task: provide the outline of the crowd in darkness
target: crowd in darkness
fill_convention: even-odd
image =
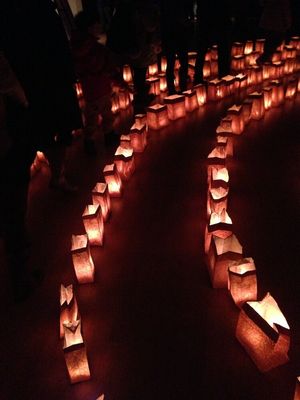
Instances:
[[[195,0],[83,0],[83,11],[73,19],[66,0],[7,0],[0,3],[0,135],[1,232],[4,242],[16,300],[26,297],[31,291],[34,278],[28,274],[29,247],[26,229],[27,192],[30,179],[29,169],[37,150],[43,150],[50,163],[52,174],[50,188],[71,192],[75,190],[68,180],[65,152],[72,141],[72,131],[84,128],[84,146],[87,154],[97,156],[93,138],[98,128],[98,113],[102,115],[102,129],[103,145],[115,139],[111,111],[111,84],[126,87],[121,74],[123,64],[129,64],[134,74],[134,107],[136,112],[143,111],[152,99],[145,82],[147,67],[164,54],[167,59],[167,81],[169,94],[175,93],[174,78],[174,65],[176,56],[180,59],[179,86],[181,92],[187,89],[188,51],[192,49],[198,52],[196,63],[194,83],[203,83],[203,65],[205,52],[212,44],[217,44],[219,59],[219,76],[226,76],[230,71],[230,50],[231,42],[266,37],[266,50],[260,62],[264,62],[270,58],[277,45],[288,35],[299,33],[299,8],[294,0],[244,0]],[[86,103],[84,127],[73,84],[79,78],[82,83]],[[107,38],[106,45],[99,43],[99,38],[104,32]]]

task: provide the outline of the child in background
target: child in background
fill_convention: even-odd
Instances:
[[[117,136],[113,129],[113,122],[114,118],[111,109],[112,82],[117,76],[117,70],[115,65],[113,64],[111,55],[109,51],[104,45],[99,43],[97,39],[102,32],[102,28],[96,16],[83,11],[75,16],[76,31],[73,34],[71,42],[76,72],[82,86],[83,95],[85,100],[84,115],[85,119],[84,140],[84,146],[85,150],[88,155],[96,155],[95,136],[99,129],[99,113],[102,118],[100,129],[101,136],[104,143],[112,142],[116,140]]]

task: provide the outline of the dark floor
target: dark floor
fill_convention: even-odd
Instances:
[[[82,188],[77,196],[69,196],[51,192],[47,187],[47,170],[32,179],[29,216],[32,239],[33,264],[41,266],[46,272],[45,281],[32,298],[20,305],[12,305],[6,270],[1,268],[1,303],[3,307],[1,330],[1,375],[0,398],[6,400],[31,399],[94,400],[104,391],[106,400],[193,400],[203,398],[213,400],[292,400],[296,375],[300,373],[300,265],[299,261],[300,159],[300,94],[295,101],[287,101],[282,107],[270,110],[262,121],[252,122],[235,142],[235,157],[229,162],[230,182],[229,213],[233,220],[236,234],[244,247],[244,254],[254,258],[258,272],[260,296],[269,291],[275,297],[289,322],[292,334],[291,362],[262,375],[234,337],[238,312],[226,290],[212,290],[205,265],[203,249],[206,197],[206,157],[212,147],[218,122],[234,99],[209,104],[163,130],[149,133],[149,143],[144,153],[136,156],[136,172],[126,185],[123,197],[112,201],[112,217],[105,226],[105,243],[103,248],[92,249],[96,268],[96,284],[77,286],[70,254],[70,235],[84,233],[81,216],[85,205],[91,202],[91,189],[102,177],[101,172],[105,161],[112,160],[113,149],[108,149],[95,161],[83,155],[81,139],[77,139],[72,151],[77,158],[72,174]],[[69,384],[59,335],[59,283],[75,283],[92,377],[90,381],[73,385]]]

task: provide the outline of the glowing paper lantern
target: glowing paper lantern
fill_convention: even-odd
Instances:
[[[246,41],[244,49],[244,54],[249,54],[253,52],[253,41],[247,40],[249,41]]]
[[[164,101],[167,106],[167,110],[169,119],[171,120],[175,120],[180,118],[185,117],[186,113],[185,104],[185,97],[182,95],[175,95],[177,94],[166,97],[165,97]]]
[[[131,143],[130,135],[121,135],[120,140],[120,146],[126,149],[128,149],[132,148]]]
[[[64,324],[65,339],[64,340],[64,352],[65,360],[67,368],[71,383],[75,383],[85,381],[90,379],[90,373],[86,351],[84,346],[83,339],[81,333],[81,324],[80,320],[70,323]]]
[[[167,60],[165,56],[162,56],[161,59],[161,72],[165,73],[167,68]]]
[[[256,78],[255,77],[256,84],[258,84],[262,83],[263,79],[263,72],[262,67],[255,65],[253,67],[253,71],[255,72]]]
[[[188,60],[189,64],[193,65],[195,67],[197,55],[197,52],[193,51],[189,51],[191,52],[188,52]]]
[[[191,112],[198,108],[198,102],[196,92],[195,90],[186,90],[188,91],[184,91],[183,93],[185,97],[185,108],[187,112]]]
[[[103,246],[104,226],[103,218],[100,205],[98,204],[92,205],[87,205],[84,211],[82,216],[85,229],[88,236],[89,241],[90,245]]]
[[[103,171],[105,180],[108,186],[108,190],[111,197],[120,197],[122,194],[122,182],[120,176],[116,167],[115,164],[109,164],[104,167]]]
[[[298,50],[300,50],[300,37],[298,36],[293,36],[290,41],[290,45],[297,49]]]
[[[272,94],[273,88],[269,86],[263,88],[264,104],[265,110],[269,110],[272,106]]]
[[[133,77],[132,79],[132,74],[131,69],[129,65],[124,65],[123,68],[123,80],[129,84],[132,83]]]
[[[247,76],[247,84],[248,86],[252,86],[257,84],[257,78],[256,71],[253,66],[246,68]]]
[[[217,146],[221,146],[224,147],[226,157],[232,157],[233,155],[233,138],[231,137],[232,133],[227,131],[220,127],[217,128],[217,133],[219,133],[216,138],[217,142]]]
[[[206,86],[202,84],[199,84],[194,86],[194,90],[196,91],[197,98],[199,106],[204,105],[206,103],[207,95],[206,90]]]
[[[284,63],[282,62],[273,62],[273,66],[275,70],[274,75],[276,79],[283,77],[284,73]]]
[[[129,180],[134,171],[135,167],[135,165],[133,153],[133,148],[127,149],[123,148],[119,146],[116,151],[114,157],[114,161],[118,171],[122,179],[127,180]]]
[[[237,55],[233,57],[231,61],[231,70],[235,72],[242,71],[245,69],[245,64],[246,66],[245,60],[245,56],[243,55]]]
[[[287,59],[295,59],[297,56],[297,49],[291,45],[285,45],[282,54],[282,59],[286,60]]]
[[[208,190],[207,203],[207,217],[210,218],[211,214],[214,212],[218,214],[220,214],[221,213],[223,209],[227,210],[228,197],[229,189],[228,185],[221,185],[218,187],[212,187]]]
[[[83,97],[83,95],[82,86],[80,82],[79,81],[75,83],[75,88],[78,100],[79,99]]]
[[[94,272],[95,274],[94,265],[90,251],[88,239],[87,235],[72,235],[72,244],[71,251],[73,263],[74,268],[77,279],[80,284],[94,282]]]
[[[216,146],[209,154],[207,158],[208,162],[208,165],[225,165],[226,161],[226,152],[223,146]]]
[[[245,125],[246,125],[250,122],[251,118],[251,114],[253,101],[250,97],[250,100],[249,98],[244,100],[242,105],[243,107],[243,116]]]
[[[263,93],[254,92],[249,95],[252,101],[251,118],[255,119],[256,120],[260,120],[264,115],[265,114],[264,103]]]
[[[203,77],[204,79],[208,79],[211,75],[211,62],[209,61],[204,61],[203,68]]]
[[[218,59],[218,49],[217,45],[213,45],[211,48],[211,60],[217,61]]]
[[[156,104],[147,108],[147,123],[149,128],[152,129],[157,130],[162,128],[168,125],[169,123],[167,105]]]
[[[158,74],[159,79],[160,91],[163,92],[167,91],[167,81],[165,73],[162,73]]]
[[[149,92],[154,95],[157,96],[160,94],[160,79],[157,77],[153,77],[153,76],[147,79],[148,84],[150,84],[150,88]]]
[[[104,394],[101,395],[101,396],[96,399],[97,400],[105,400]]]
[[[231,55],[232,57],[237,56],[243,55],[244,51],[244,44],[239,42],[234,42],[232,45],[231,51]]]
[[[294,78],[288,82],[286,90],[285,97],[287,99],[295,99],[295,98],[297,94],[298,78]]]
[[[135,117],[135,126],[140,128],[145,125],[147,125],[147,118],[146,114],[136,114]]]
[[[300,400],[300,376],[298,376],[296,381],[296,385],[294,397],[294,400]]]
[[[116,93],[114,93],[111,99],[112,101],[112,109],[111,109],[113,114],[117,114],[120,110],[119,98],[118,97]]]
[[[264,50],[265,40],[266,39],[257,39],[255,43],[255,51],[261,54],[262,54]]]
[[[283,70],[284,74],[287,75],[294,73],[294,72],[296,69],[296,59],[294,59],[288,58],[285,62]]]
[[[236,80],[235,76],[229,75],[225,75],[227,76],[222,77],[222,79],[221,79],[225,86],[225,91],[226,95],[230,95],[234,93],[236,86]]]
[[[240,259],[231,263],[228,269],[228,288],[235,303],[240,309],[244,303],[248,301],[257,301],[257,283],[256,270],[253,258],[243,258],[245,259]]]
[[[104,221],[107,221],[109,217],[111,207],[110,198],[108,190],[108,185],[105,183],[97,183],[93,189],[92,192],[92,196],[93,204],[95,205],[99,204],[100,205],[103,218]]]
[[[210,68],[211,72],[210,77],[215,78],[219,77],[218,76],[218,61],[212,60],[210,63]]]
[[[226,167],[220,166],[212,166],[208,171],[208,180],[209,188],[218,188],[222,186],[226,188],[228,187],[229,177],[228,169]]]
[[[242,247],[234,234],[233,234],[225,238],[221,238],[214,235],[212,237],[211,243],[208,254],[209,267],[209,271],[212,284],[213,288],[227,288],[228,284],[228,268],[232,262],[240,258],[242,254]]]
[[[236,337],[245,349],[260,371],[265,372],[271,369],[288,362],[288,352],[290,344],[290,331],[289,326],[276,301],[269,293],[260,301],[250,301],[245,303],[240,313],[236,330]]]
[[[284,94],[284,88],[282,82],[278,80],[272,80],[270,83],[273,89],[272,92],[272,105],[273,107],[277,107],[283,104],[285,95]]]
[[[234,105],[227,110],[227,115],[231,118],[232,122],[232,126],[231,126],[233,134],[241,134],[244,130],[245,124],[244,122],[243,109],[242,105]]]
[[[73,285],[66,286],[62,285],[60,287],[60,338],[64,338],[64,329],[63,324],[77,320],[79,316],[78,309],[78,307],[75,295],[73,291]]]
[[[224,239],[232,234],[232,221],[225,209],[224,209],[219,213],[213,212],[210,217],[209,223],[206,227],[205,234],[205,253],[208,254],[211,242],[212,235],[219,237]]]
[[[237,75],[236,76],[236,80],[238,88],[241,90],[246,88],[248,84],[248,76],[245,74],[241,73]]]
[[[143,152],[147,144],[147,134],[146,125],[141,125],[141,126],[134,124],[131,128],[129,133],[131,142],[131,146],[134,152],[139,152],[139,153]]]
[[[128,108],[131,102],[129,92],[125,89],[120,89],[118,93],[119,101],[119,106],[121,110],[124,110]]]
[[[148,76],[155,76],[158,72],[158,67],[157,63],[156,63],[149,65],[148,70]]]
[[[208,99],[215,101],[224,98],[226,93],[226,88],[224,82],[218,79],[215,79],[208,82]]]
[[[263,80],[266,80],[270,78],[271,74],[271,70],[272,68],[271,63],[267,62],[265,63],[264,63],[262,67],[263,69]]]

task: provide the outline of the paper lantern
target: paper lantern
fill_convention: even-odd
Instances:
[[[209,188],[213,187],[217,188],[220,186],[227,188],[229,180],[229,175],[228,170],[226,167],[222,166],[209,166],[208,171],[208,184]]]
[[[232,157],[233,155],[233,138],[231,137],[232,133],[230,132],[229,132],[221,127],[218,127],[217,129],[217,133],[219,133],[216,138],[217,142],[217,146],[219,146],[223,147],[226,155],[226,157]]]
[[[290,45],[285,45],[282,54],[282,59],[286,60],[287,59],[295,59],[297,56],[297,50],[294,46]]]
[[[120,146],[126,149],[130,149],[132,148],[131,143],[130,135],[121,135],[120,140]]]
[[[89,241],[90,245],[103,246],[104,226],[103,218],[100,205],[98,204],[92,205],[87,205],[84,211],[82,216],[85,229],[88,236]]]
[[[116,167],[115,164],[109,164],[105,166],[103,170],[105,181],[106,182],[108,186],[108,190],[111,197],[120,197],[122,194],[122,182],[120,176]]]
[[[272,73],[272,70],[271,72],[272,67],[271,63],[267,62],[265,63],[264,63],[262,67],[263,69],[263,80],[265,80],[269,79]]]
[[[249,54],[253,52],[253,46],[254,48],[253,41],[249,40],[247,41],[246,41],[244,49],[244,54]]]
[[[245,56],[243,55],[237,55],[233,57],[231,61],[231,70],[235,72],[242,71],[245,69]]]
[[[75,88],[78,100],[79,99],[83,97],[83,95],[82,86],[80,82],[79,81],[75,83]]]
[[[160,79],[158,77],[154,77],[152,76],[147,79],[147,82],[150,86],[149,92],[154,95],[157,96],[160,94]]]
[[[260,54],[262,54],[264,50],[265,43],[265,39],[257,39],[255,43],[255,51],[259,53]]]
[[[178,71],[180,67],[180,62],[178,58],[176,58],[174,68],[177,72]]]
[[[255,51],[253,51],[253,52],[247,55],[245,55],[245,65],[248,66],[256,66],[256,61],[260,55],[261,54]]]
[[[135,126],[139,128],[143,127],[145,125],[146,127],[147,123],[147,118],[146,114],[136,114],[135,117]]]
[[[133,148],[127,149],[120,146],[119,146],[116,151],[114,157],[114,162],[121,177],[122,178],[120,179],[129,180],[133,173],[135,169],[135,165],[133,153]]]
[[[208,165],[225,165],[226,161],[226,154],[225,150],[223,146],[216,146],[207,157]]]
[[[217,45],[213,45],[211,48],[211,60],[216,61],[218,60],[218,49]]]
[[[228,288],[235,303],[240,309],[244,303],[248,301],[257,301],[257,283],[256,270],[253,258],[243,258],[238,260],[231,263],[228,269]]]
[[[276,301],[269,293],[260,301],[249,301],[244,304],[239,315],[236,331],[236,337],[245,349],[260,371],[265,372],[280,365],[284,364],[289,361],[288,356],[288,352],[290,344],[290,331],[289,326]]]
[[[241,73],[237,75],[236,76],[236,80],[238,88],[241,90],[246,88],[248,84],[248,76],[245,74]]]
[[[72,235],[72,244],[71,251],[73,263],[74,268],[77,279],[80,284],[94,282],[94,272],[95,274],[94,264],[91,255],[89,246],[88,235]]]
[[[197,52],[193,51],[189,51],[191,52],[188,52],[188,60],[189,64],[193,65],[195,68],[197,56]]]
[[[167,58],[164,56],[162,56],[161,59],[161,72],[165,73],[167,68]]]
[[[248,98],[249,99],[245,99],[242,104],[243,108],[243,116],[245,125],[246,125],[250,122],[251,118],[251,114],[253,101],[250,97],[250,99]]]
[[[244,131],[245,123],[244,124],[243,106],[241,105],[234,105],[227,110],[227,115],[231,118],[232,122],[232,132],[235,134],[240,134]]]
[[[254,72],[255,70],[256,78],[256,82],[257,84],[261,84],[263,81],[263,71],[261,66],[253,66]]]
[[[110,198],[108,190],[108,185],[105,183],[97,183],[93,189],[92,192],[92,196],[93,204],[95,205],[99,204],[100,205],[103,218],[104,221],[107,221],[109,217],[111,207]]]
[[[105,400],[104,394],[101,395],[101,396],[96,399],[97,400]]]
[[[297,94],[298,78],[294,78],[288,82],[286,90],[285,97],[287,99],[295,99],[295,98]]]
[[[195,90],[186,90],[188,91],[184,91],[183,94],[185,97],[185,108],[187,112],[191,112],[198,108],[198,104],[197,95]]]
[[[280,61],[281,62],[273,62],[273,66],[275,70],[274,75],[272,75],[272,77],[275,76],[276,79],[283,77],[284,73],[284,63]]]
[[[168,125],[169,123],[167,105],[156,104],[147,108],[147,123],[149,128],[155,130],[160,129]]]
[[[137,126],[135,123],[131,128],[129,133],[131,142],[131,146],[134,152],[139,152],[139,153],[143,152],[147,144],[147,132],[146,125]]]
[[[211,75],[211,62],[209,61],[204,61],[203,66],[203,77],[204,79],[208,79]]]
[[[220,214],[221,213],[223,209],[227,210],[228,197],[229,189],[228,185],[221,185],[218,187],[213,187],[209,188],[207,198],[207,217],[210,218],[211,214],[214,212],[218,214]]]
[[[132,74],[130,66],[126,64],[126,65],[123,66],[123,80],[129,84],[133,82]]]
[[[256,71],[253,66],[246,68],[247,78],[247,84],[248,86],[252,86],[257,84],[257,78]]]
[[[217,78],[218,76],[218,71],[219,73],[218,66],[218,61],[212,60],[210,63],[210,72],[211,70],[210,77],[213,78]]]
[[[113,114],[115,114],[119,112],[120,110],[119,98],[117,94],[115,92],[112,96],[111,101],[112,99],[112,107],[111,109]]]
[[[185,97],[182,95],[175,95],[177,94],[166,97],[165,97],[164,101],[167,106],[168,118],[171,120],[175,120],[180,118],[185,117],[186,113],[185,104]]]
[[[221,238],[214,235],[212,237],[211,243],[208,254],[208,264],[211,281],[213,288],[227,288],[228,284],[228,268],[232,262],[240,258],[243,250],[241,245],[238,240],[234,234],[233,234],[225,238]]]
[[[199,84],[194,86],[194,90],[196,91],[197,99],[199,106],[204,105],[206,103],[207,95],[206,90],[206,86],[203,84]]]
[[[158,74],[160,90],[160,92],[163,92],[167,91],[167,81],[165,73],[162,73]]]
[[[284,66],[284,70],[283,70],[285,75],[293,74],[296,69],[296,60],[294,59],[287,59],[285,62]]]
[[[151,76],[155,76],[158,72],[158,64],[156,63],[149,65],[148,70],[148,74],[149,78]]]
[[[259,92],[254,92],[249,95],[252,101],[251,118],[256,120],[260,120],[264,115],[265,114],[264,103],[263,93],[262,92],[258,93]]]
[[[298,376],[296,381],[296,385],[294,397],[294,400],[300,400],[300,376]]]
[[[129,92],[125,89],[120,89],[118,93],[119,101],[119,106],[121,110],[124,110],[128,108],[130,104],[131,103],[130,98]]]
[[[290,45],[297,49],[298,50],[300,50],[300,37],[298,36],[293,36],[290,41]]]
[[[211,49],[209,48],[205,54],[204,60],[207,61],[211,61]]]
[[[229,75],[227,75],[221,78],[222,81],[225,85],[226,89],[225,91],[226,95],[230,95],[234,93],[236,88],[236,80],[235,76]]]
[[[270,87],[271,85],[273,89],[272,92],[272,105],[273,107],[277,107],[283,104],[284,102],[285,95],[284,92],[284,88],[282,82],[278,80],[272,80],[270,83]]]
[[[232,45],[231,51],[231,55],[232,57],[237,56],[243,55],[244,51],[244,44],[239,42],[234,42]]]
[[[208,99],[215,101],[224,98],[226,93],[226,88],[224,82],[218,79],[215,79],[208,82]]]
[[[213,212],[210,216],[209,224],[206,226],[205,235],[205,239],[204,243],[205,247],[205,254],[208,254],[211,242],[212,235],[222,238],[226,238],[232,234],[232,221],[225,209],[218,213]]]
[[[273,88],[269,86],[263,88],[264,106],[266,111],[270,109],[272,106],[272,92]]]
[[[73,291],[73,286],[72,284],[67,286],[61,285],[60,288],[60,338],[64,338],[64,329],[63,324],[69,322],[76,321],[79,317],[78,307],[75,295]]]
[[[90,379],[90,373],[86,351],[81,333],[81,324],[80,320],[70,323],[64,324],[64,330],[65,334],[64,347],[63,346],[64,352],[65,360],[70,380],[72,384],[88,380]]]

